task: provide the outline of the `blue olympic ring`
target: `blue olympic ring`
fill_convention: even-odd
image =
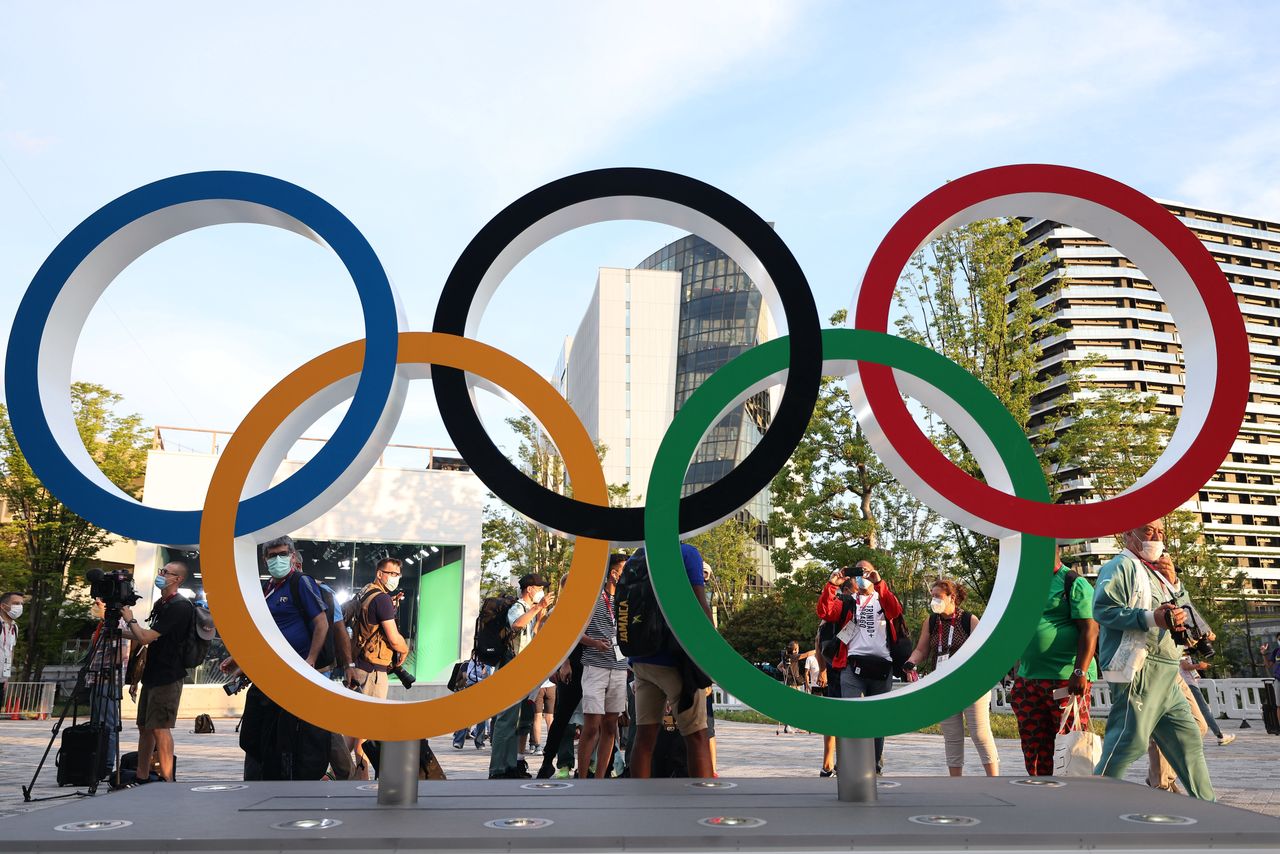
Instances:
[[[175,235],[214,223],[250,222],[286,228],[328,246],[344,264],[355,286],[363,310],[365,346],[362,368],[350,406],[332,437],[310,461],[283,482],[241,502],[237,517],[236,535],[265,530],[314,502],[363,452],[385,415],[397,416],[404,395],[397,392],[397,337],[402,325],[396,293],[376,253],[360,231],[338,210],[315,194],[287,182],[260,174],[229,171],[207,171],[171,177],[131,191],[94,212],[61,241],[41,266],[19,305],[8,344],[5,376],[11,424],[32,471],[75,512],[101,527],[132,539],[177,545],[199,542],[200,510],[166,510],[144,506],[116,489],[94,465],[82,473],[70,456],[87,456],[71,418],[68,392],[74,346],[91,308],[111,280],[142,253]],[[46,329],[56,316],[58,334],[46,337]],[[176,206],[186,207],[163,218],[154,215]],[[51,424],[46,407],[59,414]]]

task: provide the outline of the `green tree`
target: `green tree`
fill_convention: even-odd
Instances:
[[[785,597],[775,590],[749,599],[721,625],[720,631],[725,640],[744,658],[754,663],[764,662],[776,664],[785,645],[792,640],[798,640],[806,650],[815,633],[817,622],[812,600],[806,604]]]
[[[875,549],[881,545],[882,528],[873,509],[879,492],[892,478],[871,449],[852,410],[852,406],[843,377],[824,377],[815,409],[804,436],[785,468],[771,482],[772,511],[768,524],[776,542],[771,557],[776,570],[784,574],[803,561],[813,559],[835,566],[852,564],[851,554],[861,547]],[[830,318],[833,325],[842,325],[847,313],[841,309]]]
[[[555,589],[571,565],[574,542],[565,536],[551,532],[502,505],[490,493],[482,524],[481,562],[482,566],[481,591],[483,596],[513,592],[517,578],[525,574],[536,572],[544,574]],[[518,465],[530,477],[548,490],[572,497],[573,489],[568,480],[563,460],[549,439],[529,415],[507,419],[507,424],[516,432],[520,442],[517,454]],[[608,486],[611,506],[627,506],[632,500],[626,484]],[[597,444],[597,454],[602,460],[607,448]]]
[[[731,517],[715,527],[692,538],[689,542],[699,550],[705,562],[713,568],[708,588],[712,606],[717,609],[718,619],[723,620],[740,606],[745,596],[750,577],[755,568],[750,549],[751,539],[751,530],[744,522]]]
[[[0,495],[6,502],[12,519],[3,526],[3,539],[17,548],[25,564],[25,591],[31,596],[24,617],[23,646],[20,659],[22,679],[39,678],[45,665],[57,657],[64,642],[88,613],[82,577],[89,561],[109,542],[112,536],[71,511],[36,478],[18,446],[6,408],[0,404]],[[112,483],[136,498],[141,494],[149,436],[138,415],[119,416],[114,411],[123,398],[98,384],[76,382],[70,390],[74,423],[89,455]]]

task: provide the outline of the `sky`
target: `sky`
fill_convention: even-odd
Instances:
[[[205,7],[169,4],[7,3],[0,35],[0,326],[9,327],[21,295],[45,257],[83,218],[118,196],[159,178],[210,168],[261,172],[298,184],[333,203],[365,234],[397,285],[412,329],[430,329],[441,284],[469,239],[501,208],[542,184],[585,169],[639,165],[680,172],[717,185],[774,223],[806,272],[823,318],[848,305],[862,270],[883,234],[917,199],[949,180],[990,166],[1027,162],[1059,163],[1101,172],[1156,197],[1280,220],[1280,65],[1275,62],[1276,11],[1266,3],[877,4],[736,1],[729,2],[408,4],[228,3]],[[146,423],[230,430],[273,384],[314,355],[362,335],[358,299],[341,265],[325,248],[263,225],[227,225],[179,236],[146,254],[118,276],[91,315],[77,349],[72,375],[113,388]],[[516,268],[489,305],[478,335],[547,374],[585,309],[599,266],[631,267],[679,233],[656,223],[609,223],[581,229],[543,245]],[[417,383],[394,441],[449,447],[427,384]],[[481,412],[503,445],[511,442],[499,423],[516,409],[486,398]],[[309,432],[323,437],[338,421],[333,412]]]

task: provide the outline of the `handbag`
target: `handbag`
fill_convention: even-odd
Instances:
[[[1101,738],[1083,726],[1080,710],[1080,703],[1089,701],[1082,697],[1073,696],[1062,712],[1055,742],[1053,776],[1092,776],[1102,752]]]

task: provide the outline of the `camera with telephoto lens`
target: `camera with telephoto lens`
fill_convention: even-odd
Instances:
[[[404,656],[399,653],[393,653],[391,664],[388,669],[389,673],[396,675],[405,689],[411,689],[416,680],[403,666]]]
[[[223,689],[228,696],[232,696],[243,690],[251,684],[251,680],[247,675],[242,674],[221,685]]]
[[[90,596],[103,602],[107,609],[119,609],[126,606],[131,606],[141,600],[133,585],[132,574],[122,569],[106,571],[99,568],[92,568],[85,574],[90,586]]]
[[[1185,648],[1189,654],[1193,653],[1202,658],[1206,659],[1214,656],[1217,652],[1208,637],[1207,629],[1199,623],[1195,609],[1191,606],[1181,606],[1172,600],[1166,604],[1176,608],[1181,608],[1186,618],[1183,626],[1170,629],[1170,634],[1175,643]]]

